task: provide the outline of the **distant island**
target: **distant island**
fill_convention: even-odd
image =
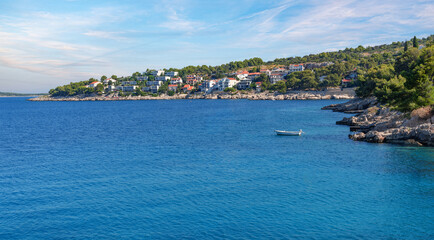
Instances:
[[[43,96],[48,94],[40,93],[21,93],[5,92],[0,92],[0,97],[26,97]]]

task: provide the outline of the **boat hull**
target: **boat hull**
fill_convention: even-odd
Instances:
[[[301,131],[297,132],[289,131],[285,131],[275,130],[275,131],[277,135],[286,136],[299,136],[301,135]]]

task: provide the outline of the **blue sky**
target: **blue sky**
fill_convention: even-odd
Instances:
[[[267,1],[245,0],[216,0],[212,1],[194,0],[150,0],[146,1],[118,0],[0,0],[0,91],[27,92],[46,92],[51,88],[74,81],[115,74],[121,76],[152,68],[182,67],[189,65],[216,65],[253,57],[260,57],[264,60],[336,50],[363,45],[375,45],[408,39],[415,35],[423,37],[434,33],[434,1],[370,0],[363,1],[343,0],[275,0]]]

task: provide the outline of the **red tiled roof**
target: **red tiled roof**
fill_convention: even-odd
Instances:
[[[350,79],[342,79],[342,82],[352,82],[352,80]]]
[[[92,84],[95,84],[100,82],[96,81],[94,82],[90,83]]]
[[[179,85],[173,84],[172,84],[167,87],[177,87]]]
[[[227,78],[230,80],[237,80],[234,78]]]

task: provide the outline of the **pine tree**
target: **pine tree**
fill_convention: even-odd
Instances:
[[[418,41],[416,37],[417,36],[414,36],[413,41],[413,46],[414,48],[418,48]]]
[[[408,49],[408,47],[409,45],[407,40],[404,45],[404,51],[407,51]]]

